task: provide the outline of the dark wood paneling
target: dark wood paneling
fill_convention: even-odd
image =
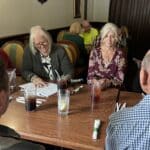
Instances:
[[[112,22],[116,23],[118,25],[125,25],[128,27],[130,35],[131,35],[131,41],[130,45],[129,50],[131,57],[135,57],[141,59],[142,59],[147,50],[150,48],[149,40],[150,38],[150,1],[148,0],[111,0],[110,3],[109,17],[109,21]]]

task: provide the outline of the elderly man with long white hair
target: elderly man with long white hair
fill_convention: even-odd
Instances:
[[[47,83],[44,81],[56,80],[58,74],[63,77],[64,80],[68,80],[72,78],[73,72],[73,67],[69,59],[67,54],[63,48],[53,43],[50,34],[40,26],[33,26],[31,29],[30,34],[30,38],[29,45],[25,50],[23,58],[22,71],[22,75],[26,81],[30,81],[34,83],[35,85],[39,86],[43,86]]]

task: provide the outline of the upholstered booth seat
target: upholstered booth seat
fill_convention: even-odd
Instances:
[[[2,49],[6,52],[10,59],[13,64],[13,65],[16,69],[17,73],[20,74],[21,70],[22,63],[22,59],[24,51],[24,47],[22,43],[18,41],[9,41],[2,45]]]
[[[84,80],[85,81],[86,81],[87,71],[87,67],[85,66],[81,66],[77,65],[80,58],[78,57],[80,57],[80,53],[79,49],[75,43],[71,41],[67,40],[63,40],[56,42],[64,47],[67,54],[71,62],[74,66],[75,73],[74,76],[76,78],[83,78]],[[86,58],[81,58],[84,59]]]
[[[68,31],[65,30],[63,30],[59,32],[57,36],[57,42],[62,41],[65,33]]]
[[[79,55],[79,50],[77,46],[72,42],[67,40],[62,40],[57,43],[64,47],[67,54],[69,58],[71,63],[75,65],[77,61],[77,58],[78,60],[80,53]]]
[[[7,69],[14,68],[13,64],[10,59],[6,52],[1,48],[0,49],[0,59],[4,62],[5,66]]]

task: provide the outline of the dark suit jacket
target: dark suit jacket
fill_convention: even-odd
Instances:
[[[49,76],[48,75],[44,69],[41,61],[41,57],[39,52],[36,52],[35,56],[34,53],[33,55],[29,47],[28,46],[25,50],[23,57],[22,71],[22,75],[25,80],[30,81],[31,81],[32,76],[36,75],[40,77],[45,80],[49,80]],[[54,69],[56,69],[60,75],[73,75],[73,66],[69,60],[69,59],[65,51],[62,47],[55,44],[53,44],[51,50],[50,54],[48,55],[51,57],[52,69],[56,79],[56,73],[55,75]]]

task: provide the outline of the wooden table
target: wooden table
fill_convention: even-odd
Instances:
[[[30,140],[47,144],[54,145],[67,148],[81,150],[97,150],[104,149],[104,145],[106,133],[105,133],[108,122],[108,118],[110,114],[114,111],[115,101],[117,93],[117,89],[109,89],[103,92],[102,93],[101,100],[100,104],[98,108],[92,111],[91,106],[89,91],[88,87],[85,85],[83,89],[77,94],[71,96],[70,103],[70,112],[68,116],[64,117],[59,116],[57,112],[57,95],[50,96],[45,104],[44,104],[34,112],[29,112],[25,111],[24,104],[19,103],[15,101],[15,99],[11,102],[7,111],[0,119],[0,123],[8,126],[16,130],[21,136],[24,139]],[[127,102],[127,105],[130,106],[135,105],[142,96],[139,94],[127,92],[121,92],[120,98],[121,102]],[[101,119],[102,123],[100,130],[100,135],[98,140],[92,140],[93,125],[95,119]],[[19,93],[14,93],[17,95]]]

